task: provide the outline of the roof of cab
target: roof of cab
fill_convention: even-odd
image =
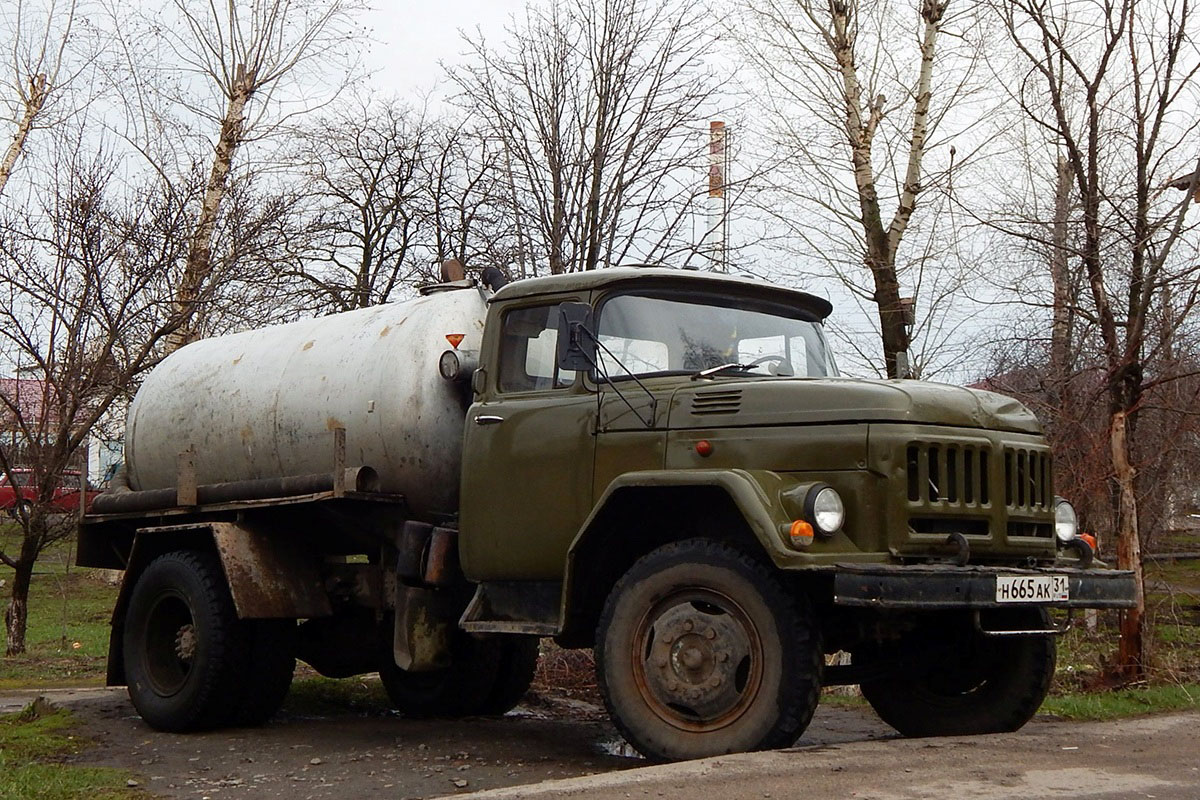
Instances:
[[[507,300],[553,293],[587,291],[628,283],[657,288],[666,287],[718,291],[723,287],[729,290],[761,296],[765,294],[790,296],[791,300],[816,314],[822,320],[832,312],[832,305],[828,300],[802,291],[759,280],[727,274],[655,267],[614,267],[602,269],[523,279],[511,282],[500,289],[494,296],[493,300]]]

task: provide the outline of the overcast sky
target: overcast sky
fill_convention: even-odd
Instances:
[[[368,68],[375,72],[373,83],[383,92],[414,99],[434,86],[443,77],[439,61],[455,63],[466,48],[458,31],[479,28],[489,41],[497,42],[505,37],[505,28],[510,17],[524,7],[524,0],[438,0],[420,3],[382,0],[378,8],[368,14],[366,21],[374,39],[366,59]]]

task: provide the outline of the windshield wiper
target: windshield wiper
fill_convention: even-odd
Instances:
[[[732,362],[712,367],[696,372],[691,375],[692,380],[711,377],[725,371],[730,370],[748,371],[759,368],[759,364],[744,364]]]

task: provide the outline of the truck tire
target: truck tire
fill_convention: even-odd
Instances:
[[[818,701],[822,660],[819,633],[806,598],[784,589],[772,569],[729,545],[707,539],[692,539],[665,545],[638,560],[613,588],[605,604],[598,626],[595,657],[599,683],[611,716],[624,738],[648,759],[658,761],[687,759],[792,745],[810,722]]]
[[[290,688],[296,665],[297,629],[295,620],[287,619],[241,620],[242,636],[250,656],[250,670],[241,684],[241,696],[232,706],[232,713],[229,723],[240,726],[258,726],[266,722],[279,711]]]
[[[872,650],[869,658],[910,664],[909,668],[861,684],[862,693],[883,721],[908,737],[985,734],[1016,731],[1032,718],[1047,694],[1055,669],[1056,645],[1052,636],[984,637],[976,631],[966,615],[960,615],[933,630],[927,625],[893,646]],[[1048,614],[1040,608],[994,610],[983,618],[989,629],[1044,629],[1049,626]],[[913,653],[934,654],[912,664]]]
[[[475,637],[459,630],[452,641],[452,664],[447,669],[425,672],[410,672],[400,669],[389,655],[384,657],[379,672],[382,683],[394,707],[406,716],[419,718],[438,717],[458,717],[486,713],[485,709],[497,684],[497,676],[501,661],[501,648],[494,637]]]
[[[214,727],[228,722],[231,709],[230,698],[239,696],[239,686],[249,672],[242,629],[218,559],[213,553],[186,550],[166,553],[153,560],[138,578],[131,595],[125,621],[123,644],[126,682],[133,705],[146,722],[158,730],[182,732]]]
[[[533,681],[539,657],[540,647],[540,640],[538,636],[518,635],[498,635],[497,638],[500,649],[500,658],[495,683],[488,697],[481,706],[480,713],[490,715],[503,715],[517,705],[527,692]]]

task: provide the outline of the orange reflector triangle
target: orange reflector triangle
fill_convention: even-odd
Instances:
[[[454,349],[456,350],[465,337],[465,334],[447,334],[445,337]]]

